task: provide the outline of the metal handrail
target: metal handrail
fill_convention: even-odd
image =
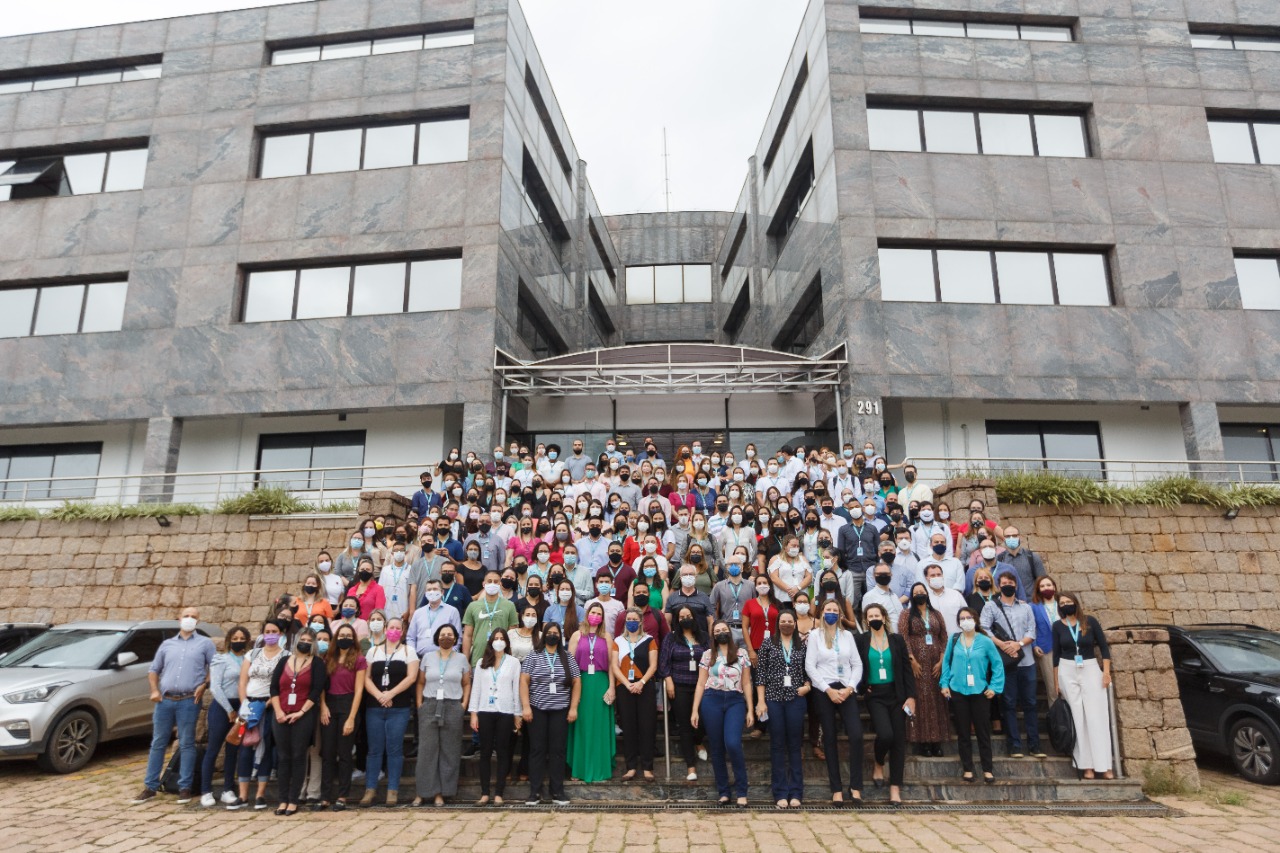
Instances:
[[[1119,484],[1134,484],[1169,476],[1193,476],[1199,479],[1219,484],[1280,483],[1280,462],[1248,460],[1132,459],[1102,458],[982,457],[934,457],[916,456],[907,458],[916,468],[922,481],[939,482],[955,477],[972,474],[993,475],[1009,471],[1046,471]]]

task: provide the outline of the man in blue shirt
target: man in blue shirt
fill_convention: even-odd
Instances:
[[[143,789],[133,802],[142,803],[154,798],[159,790],[166,750],[175,725],[178,732],[180,759],[178,804],[190,803],[196,762],[196,726],[212,660],[217,651],[209,638],[195,633],[199,616],[197,607],[186,607],[180,613],[180,633],[161,643],[148,671],[150,699],[154,705],[152,741]]]
[[[440,506],[441,496],[432,490],[432,477],[429,471],[425,471],[420,474],[420,481],[422,488],[414,494],[411,503],[411,516],[421,519],[426,517],[431,508]]]

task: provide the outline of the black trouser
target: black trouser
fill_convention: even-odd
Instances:
[[[963,771],[972,773],[974,769],[970,731],[972,727],[978,741],[979,753],[983,771],[992,773],[993,767],[991,740],[991,701],[982,694],[965,695],[953,690],[951,694],[951,704],[954,710],[957,733],[958,751]]]
[[[528,725],[523,725],[518,732],[513,730],[510,740],[510,751],[514,761],[518,746],[520,757],[516,767],[516,775],[527,776],[530,756],[529,739],[529,729]]]
[[[675,693],[671,706],[671,720],[669,725],[674,725],[679,739],[681,753],[687,768],[696,767],[697,759],[696,743],[700,740],[701,726],[695,730],[691,724],[694,697],[696,692],[696,684],[686,685],[676,682],[674,685]]]
[[[340,798],[345,799],[349,796],[353,769],[353,752],[355,737],[355,730],[349,735],[342,735],[343,728],[350,713],[354,694],[326,694],[326,702],[330,715],[330,723],[321,729],[321,750],[322,764],[321,801],[331,803]]]
[[[273,732],[277,756],[277,779],[280,803],[298,804],[307,766],[307,752],[313,741],[315,733],[316,713],[314,707],[293,723],[282,723],[273,719]]]
[[[862,791],[862,777],[863,745],[861,723],[856,697],[851,695],[842,703],[836,704],[823,692],[817,692],[815,701],[822,726],[824,749],[831,793],[842,791],[840,775],[837,718],[841,722],[850,742],[849,755],[849,789]]]
[[[889,769],[889,785],[901,786],[903,782],[906,747],[906,714],[897,699],[894,684],[869,686],[870,693],[867,704],[871,723],[875,732],[874,755],[876,764],[883,765],[887,756],[890,760]]]
[[[482,795],[488,796],[490,792],[490,759],[495,750],[497,754],[497,777],[494,786],[494,796],[503,797],[505,790],[505,786],[511,763],[511,736],[515,718],[510,714],[484,711],[476,714],[479,725],[479,735],[478,770]]]
[[[567,709],[545,710],[533,707],[530,728],[531,755],[529,771],[530,781],[530,799],[540,799],[544,774],[548,777],[551,799],[566,799],[564,789],[568,730]]]
[[[616,704],[618,724],[622,730],[624,757],[627,771],[653,772],[656,725],[656,710],[653,682],[645,684],[640,693],[634,694],[622,684],[616,690]]]

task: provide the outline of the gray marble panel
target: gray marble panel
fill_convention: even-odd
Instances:
[[[1114,221],[1118,225],[1167,225],[1169,220],[1163,175],[1159,164],[1132,160],[1107,160],[1104,165],[1110,210]]]
[[[145,189],[139,211],[139,221],[135,243],[135,249],[178,248],[187,245],[187,220],[193,190],[189,187]]]
[[[1132,308],[1159,308],[1174,307],[1181,304],[1182,288],[1176,254],[1174,247],[1143,245],[1119,245],[1115,252],[1119,274],[1118,286],[1122,304]]]
[[[1220,167],[1213,164],[1191,164],[1163,163],[1162,168],[1171,221],[1175,225],[1199,227],[1211,227],[1221,225],[1225,216],[1221,190],[1217,172]]]
[[[244,186],[239,183],[198,184],[192,190],[190,219],[188,223],[188,246],[221,245],[235,241],[239,234],[245,202]]]
[[[219,13],[214,38],[219,45],[250,42],[259,44],[265,39],[268,14],[268,10],[264,8],[252,8]]]
[[[258,69],[241,69],[212,74],[208,76],[208,86],[206,96],[206,108],[212,111],[241,110],[253,107],[256,101]]]
[[[1059,223],[1092,224],[1110,224],[1111,220],[1103,163],[1093,159],[1068,159],[1046,158],[1046,163],[1051,197],[1054,205],[1054,220]]]

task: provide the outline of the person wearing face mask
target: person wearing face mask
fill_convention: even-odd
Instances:
[[[385,602],[384,607],[388,614],[397,617],[403,616],[406,620],[411,618],[410,581],[411,566],[407,558],[407,546],[401,542],[394,542],[391,547],[389,558],[385,564],[377,582],[383,590]]]
[[[546,625],[532,654],[521,665],[520,698],[524,722],[528,726],[531,755],[529,764],[530,790],[526,805],[540,805],[543,777],[548,777],[551,798],[556,805],[568,805],[569,801],[564,790],[564,778],[570,725],[576,722],[581,696],[580,672],[574,657],[566,653],[563,630],[559,624],[551,623]]]
[[[955,558],[947,555],[947,544],[945,535],[941,533],[935,533],[931,538],[930,546],[931,552],[927,557],[919,562],[918,567],[919,575],[917,579],[925,579],[929,568],[934,565],[942,570],[943,586],[947,589],[957,591],[963,595],[966,587],[966,573],[962,564]]]
[[[347,587],[354,581],[358,570],[358,565],[361,558],[366,556],[372,559],[378,559],[375,555],[376,549],[371,546],[367,546],[363,531],[358,529],[352,533],[347,541],[347,545],[338,556],[332,570],[346,582]]]
[[[542,621],[542,616],[549,604],[545,590],[545,584],[542,576],[530,574],[528,578],[523,597],[515,602],[517,614],[523,614],[526,608],[532,607],[537,614],[539,623]]]
[[[997,551],[995,540],[991,538],[984,532],[980,545],[974,555],[976,562],[966,573],[965,589],[966,595],[973,591],[977,570],[984,567],[993,579],[997,577],[1007,569],[1015,572],[1018,599],[1026,600],[1025,592],[1020,578],[1014,566],[1000,559],[1001,554]]]
[[[424,595],[425,604],[416,611],[410,621],[405,640],[408,647],[424,665],[426,656],[437,649],[433,640],[442,625],[453,626],[455,638],[462,635],[461,617],[457,609],[445,601],[442,582],[438,580],[428,580],[426,584]]]
[[[545,455],[538,458],[535,466],[537,472],[546,483],[559,483],[562,475],[566,470],[565,462],[561,458],[561,447],[557,444],[548,444],[545,450]]]
[[[576,590],[572,582],[564,577],[562,573],[553,573],[549,580],[549,603],[542,615],[543,627],[550,624],[558,624],[571,635],[575,631],[586,614],[582,604],[578,602]]]
[[[327,620],[332,620],[334,613],[329,602],[324,585],[319,572],[307,574],[302,583],[302,594],[294,602],[294,618],[305,624],[310,624],[315,616]]]
[[[324,697],[322,693],[320,706],[316,709],[316,725],[306,752],[304,765],[305,771],[301,792],[302,802],[310,804],[312,811],[318,811],[322,793],[321,716]],[[328,626],[318,619],[311,623],[314,639],[313,653],[319,666],[325,667],[327,653],[333,645],[333,636]]]
[[[1018,726],[1017,711],[1022,710],[1028,752],[1035,758],[1045,758],[1040,746],[1036,702],[1036,667],[1033,649],[1036,638],[1035,616],[1030,606],[1017,598],[1017,571],[1010,567],[1001,571],[996,578],[1000,596],[987,604],[980,615],[980,624],[992,637],[998,648],[1018,662],[1005,666],[1005,683],[1003,692],[1004,720],[1010,757],[1023,758],[1023,740]]]
[[[1037,580],[1029,602],[1035,617],[1036,641],[1033,647],[1033,652],[1041,677],[1044,682],[1050,707],[1058,697],[1057,680],[1054,675],[1052,654],[1053,648],[1053,626],[1060,618],[1057,603],[1057,595],[1058,585],[1052,577],[1045,575]]]
[[[967,597],[967,605],[977,613],[981,613],[987,604],[999,595],[991,570],[984,566],[978,566],[972,573],[973,590]]]
[[[943,656],[940,680],[942,696],[951,703],[955,716],[958,749],[962,770],[961,780],[968,782],[975,780],[970,731],[977,738],[984,782],[990,784],[994,782],[990,724],[992,700],[1004,690],[1006,670],[994,642],[980,628],[975,612],[966,607],[959,614],[960,632],[950,638]]]
[[[933,504],[926,501],[919,504],[919,521],[911,527],[912,533],[913,552],[918,560],[922,562],[935,556],[933,548],[934,535],[942,534],[945,547],[942,556],[952,556],[953,549],[950,525],[936,518]]]
[[[906,735],[908,715],[914,715],[916,704],[916,684],[905,639],[891,630],[892,623],[889,611],[880,603],[872,603],[864,610],[868,631],[855,638],[864,672],[857,693],[866,696],[870,720],[875,733],[873,783],[880,788],[885,782],[885,764],[887,760],[890,805],[900,805],[906,754]]]
[[[324,665],[328,676],[326,690],[321,700],[320,723],[321,757],[321,789],[319,811],[331,806],[336,812],[345,809],[350,791],[353,771],[352,756],[364,692],[367,663],[361,652],[356,632],[351,625],[342,625],[334,629],[333,640],[325,656]]]
[[[464,560],[457,566],[458,578],[466,588],[469,594],[475,597],[481,593],[485,577],[488,571],[481,561],[481,548],[479,544],[472,542],[465,547]],[[497,573],[501,576],[501,570],[495,569]]]
[[[751,666],[745,651],[733,644],[731,632],[726,622],[718,621],[712,625],[712,647],[703,653],[698,664],[698,679],[690,722],[695,729],[701,723],[705,724],[710,755],[721,807],[727,805],[736,793],[738,807],[746,807],[748,782],[742,739],[744,730],[754,725],[754,699]],[[733,767],[733,781],[730,785],[729,764]]]
[[[1002,561],[1013,566],[1017,572],[1020,587],[1024,590],[1031,590],[1035,588],[1035,582],[1047,573],[1041,557],[1032,551],[1021,536],[1019,528],[1015,525],[1009,524],[1004,527],[1004,540],[1005,552],[1002,556]]]
[[[276,665],[271,678],[269,708],[273,718],[273,739],[277,749],[280,802],[276,815],[292,815],[298,810],[308,750],[314,735],[317,712],[327,681],[327,671],[315,656],[315,633],[305,627],[296,635],[292,652]]]
[[[384,755],[387,782],[386,801],[387,806],[396,806],[404,756],[404,739],[414,702],[414,690],[418,680],[419,661],[403,642],[403,622],[397,618],[387,619],[384,638],[369,650],[365,687],[365,720],[368,742],[368,750],[365,771],[365,792],[360,802],[361,807],[372,806],[379,776],[383,769]]]
[[[767,573],[774,586],[774,596],[781,603],[789,602],[802,589],[809,588],[813,581],[813,574],[811,566],[802,553],[800,540],[794,534],[778,533],[781,526],[776,519],[773,523],[773,537],[780,540],[780,550],[769,564]]]
[[[568,651],[574,656],[581,674],[581,700],[577,721],[570,727],[568,752],[571,775],[575,779],[586,783],[610,779],[616,747],[614,699],[617,691],[610,661],[616,651],[616,646],[605,624],[605,609],[600,601],[592,601],[585,607],[585,619],[577,633],[570,637]]]
[[[534,549],[542,541],[534,535],[534,523],[532,517],[520,517],[516,534],[507,541],[505,551],[505,565],[511,565],[516,557],[523,557],[529,565],[535,562]]]
[[[796,634],[796,612],[788,608],[781,611],[777,619],[778,633],[763,641],[758,651],[755,669],[756,708],[763,708],[770,735],[772,778],[772,792],[778,808],[801,807],[804,789],[802,751],[804,719],[811,687],[806,670],[806,645]]]
[[[944,616],[931,606],[931,598],[925,583],[914,583],[910,591],[909,607],[899,615],[898,633],[905,640],[908,654],[907,660],[916,683],[917,693],[916,714],[908,731],[908,741],[915,745],[917,756],[941,756],[941,743],[947,736],[948,717],[946,704],[940,691],[941,660],[948,633]]]
[[[1078,597],[1070,592],[1058,592],[1057,611],[1061,619],[1052,626],[1052,659],[1058,691],[1070,706],[1076,734],[1072,757],[1074,766],[1082,771],[1084,779],[1094,779],[1099,772],[1104,779],[1113,779],[1111,731],[1108,704],[1108,690],[1111,684],[1111,653],[1108,642],[1097,619],[1085,613]]]
[[[742,631],[748,656],[753,668],[758,662],[758,651],[765,641],[776,635],[779,610],[779,604],[774,595],[773,585],[768,575],[760,575],[753,579],[755,595],[742,605]]]
[[[698,680],[698,662],[709,647],[705,621],[697,616],[693,609],[684,604],[674,612],[675,625],[662,641],[659,659],[658,677],[662,678],[670,708],[670,724],[674,729],[673,736],[679,744],[680,752],[686,763],[688,781],[697,781],[696,763],[699,758],[706,760],[706,749],[699,746],[704,736],[703,730],[690,724]]]
[[[655,554],[647,554],[638,560],[636,568],[637,582],[649,590],[648,605],[654,617],[666,624],[661,614],[665,612],[667,599],[670,592],[669,576],[666,562]],[[638,599],[633,598],[628,604],[641,604]],[[655,537],[649,537],[650,541]]]
[[[479,560],[485,569],[496,569],[500,570],[509,564],[506,557],[506,542],[492,533],[492,520],[487,514],[482,514],[477,521],[477,529],[464,539],[464,548],[468,550],[478,546],[480,550]]]
[[[604,611],[604,623],[603,633],[614,636],[614,628],[627,606],[614,595],[615,585],[607,567],[600,570],[595,577],[596,596],[586,602],[587,609],[597,602]]]
[[[747,565],[756,564],[758,551],[758,541],[753,528],[747,523],[744,508],[736,504],[730,507],[728,515],[728,522],[721,531],[718,538],[718,543],[723,554],[731,554],[739,547],[745,547],[747,555]]]
[[[841,555],[841,563],[850,580],[849,598],[860,602],[865,588],[867,572],[877,563],[879,532],[876,527],[866,516],[862,504],[853,503],[848,510],[852,522],[840,528],[836,541],[836,546]]]
[[[915,575],[897,566],[898,553],[891,540],[880,543],[880,560],[870,571],[867,581],[867,591],[862,598],[861,605],[863,611],[870,603],[878,604],[884,607],[888,618],[890,632],[896,632],[898,617],[909,594],[910,586],[915,579]]]
[[[913,464],[907,463],[902,468],[904,484],[899,489],[899,500],[905,507],[910,501],[923,502],[933,502],[933,493],[931,487],[919,480],[917,467]]]
[[[148,670],[151,701],[153,705],[153,733],[143,790],[133,803],[147,802],[158,794],[165,755],[174,727],[178,732],[180,758],[178,803],[190,802],[197,768],[195,733],[210,667],[217,653],[214,643],[206,636],[196,632],[199,615],[197,607],[186,607],[181,611],[178,632],[161,643]]]
[[[226,806],[228,810],[239,810],[248,806],[249,786],[256,778],[257,788],[254,803],[255,811],[267,808],[265,792],[272,771],[274,755],[272,724],[268,721],[271,679],[280,660],[289,654],[282,644],[282,632],[278,621],[269,620],[263,624],[258,644],[246,653],[241,669],[237,690],[240,701],[239,723],[247,730],[257,729],[260,737],[257,746],[241,746],[236,765],[239,796]]]
[[[214,701],[209,705],[206,717],[208,744],[201,767],[201,806],[213,808],[218,803],[213,786],[215,764],[220,752],[224,753],[225,778],[220,801],[225,805],[235,801],[237,797],[234,784],[234,775],[239,747],[226,741],[227,734],[238,719],[240,704],[238,692],[239,677],[245,655],[250,646],[250,636],[247,628],[238,624],[225,634],[224,650],[213,658],[210,665],[209,680],[210,690]]]
[[[631,507],[637,507],[641,499],[641,490],[633,478],[633,469],[629,466],[625,465],[619,468],[617,475],[618,482],[613,485],[612,492],[617,495],[621,502]]]
[[[502,806],[506,781],[510,771],[512,734],[523,724],[523,710],[520,703],[520,663],[508,653],[510,637],[505,629],[497,628],[490,636],[480,662],[474,672],[468,705],[471,729],[480,736],[478,772],[482,796],[477,804],[482,806],[490,803],[490,758],[497,752],[497,776],[493,783],[493,804]]]
[[[508,630],[518,625],[518,616],[513,602],[507,597],[502,595],[501,578],[497,571],[489,571],[484,576],[483,594],[468,606],[462,620],[463,628],[462,651],[473,667],[478,664],[487,645],[489,636],[497,628]]]
[[[616,688],[618,726],[622,729],[623,749],[626,769],[621,781],[631,781],[639,771],[647,782],[654,782],[653,767],[656,725],[656,707],[653,683],[659,660],[658,647],[659,639],[646,632],[643,610],[630,606],[621,616],[621,631],[612,647],[610,664]]]
[[[321,550],[318,554],[316,560],[316,571],[321,580],[321,592],[329,603],[332,611],[335,612],[348,585],[341,574],[335,571],[333,559],[329,551]]]
[[[930,602],[930,607],[943,617],[947,634],[954,634],[958,629],[955,619],[959,609],[967,605],[964,596],[957,590],[946,585],[946,580],[943,574],[943,567],[937,563],[931,563],[923,567],[923,583],[927,586]]]
[[[666,607],[669,625],[672,624],[673,615],[680,606],[688,606],[693,610],[697,617],[703,620],[705,626],[709,629],[713,616],[714,608],[709,596],[697,589],[697,570],[693,564],[681,566],[678,573],[679,587],[669,594]]]
[[[811,635],[806,652],[806,671],[815,693],[815,702],[822,729],[830,789],[833,803],[843,803],[845,789],[841,781],[837,733],[842,727],[852,746],[849,750],[849,792],[853,806],[861,805],[862,771],[862,734],[856,692],[862,677],[862,663],[853,634],[841,628],[842,615],[840,605],[836,600],[828,600],[821,606],[822,620],[820,627]]]
[[[419,672],[416,696],[418,715],[418,753],[415,768],[416,797],[412,804],[418,806],[430,797],[438,807],[457,794],[463,732],[463,713],[468,706],[472,685],[470,665],[457,649],[459,632],[453,624],[438,625],[431,639],[432,650],[423,657]]]
[[[688,535],[678,556],[678,562],[682,565],[686,563],[694,563],[698,570],[699,577],[697,585],[700,591],[709,594],[715,582],[715,576],[722,562],[722,553],[718,542],[709,533],[705,514],[701,511],[696,511],[691,514]],[[703,559],[694,561],[693,556],[696,547]]]
[[[336,632],[341,625],[350,625],[355,632],[362,647],[367,648],[370,629],[367,621],[359,616],[359,600],[352,596],[344,596],[340,604],[337,614],[330,624],[331,630]]]
[[[753,597],[753,587],[748,579],[750,572],[746,569],[741,557],[735,555],[730,557],[726,563],[726,577],[714,585],[709,597],[712,603],[713,618],[728,623],[734,636],[734,644],[743,645],[743,608]]]
[[[347,591],[348,596],[356,599],[359,603],[361,617],[367,620],[373,611],[384,609],[386,604],[386,597],[384,589],[374,578],[375,571],[373,560],[367,557],[362,557],[358,565],[356,581]]]

